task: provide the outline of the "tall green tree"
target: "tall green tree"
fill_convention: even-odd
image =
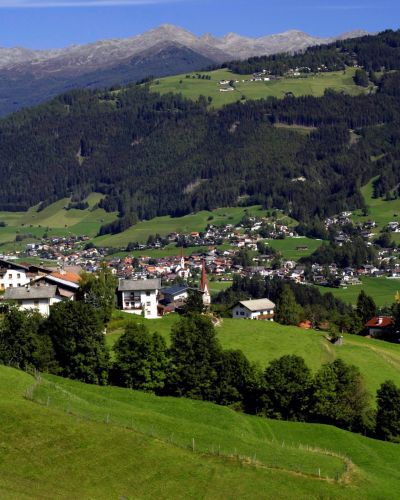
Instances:
[[[376,428],[376,435],[381,439],[399,442],[400,440],[400,388],[396,387],[393,381],[390,380],[383,383],[377,391],[377,405]]]
[[[42,371],[56,371],[56,366],[52,343],[50,338],[43,329],[44,317],[36,311],[23,311],[16,307],[11,307],[5,315],[3,320],[0,324],[0,362],[25,369],[30,368],[35,368]]]
[[[312,377],[310,369],[306,365],[303,358],[295,355],[287,355],[275,360],[274,359],[266,369],[264,374],[265,382],[265,412],[267,416],[280,419],[303,421],[307,419],[309,412],[310,397],[312,384]]]
[[[115,295],[117,284],[117,279],[112,273],[110,268],[103,263],[95,273],[81,272],[80,288],[79,295],[86,303],[90,304],[97,309],[104,324],[108,323],[111,317],[115,304]]]
[[[97,310],[91,305],[83,302],[69,301],[64,301],[52,307],[44,326],[53,343],[56,360],[60,368],[60,374],[65,377],[95,384],[106,384],[108,379],[109,359],[109,352],[105,343],[104,326]]]
[[[168,359],[166,354],[167,348],[165,341],[158,333],[150,334],[145,325],[135,323],[131,323],[126,327],[125,332],[118,340],[114,346],[115,359],[113,373],[113,382],[124,387],[146,391],[156,391],[163,388],[168,364]]]
[[[301,321],[303,313],[302,307],[297,303],[293,292],[289,286],[285,285],[279,298],[277,302],[275,319],[280,323],[286,325],[297,325]]]
[[[360,318],[363,324],[370,320],[371,318],[375,316],[377,308],[375,303],[372,297],[368,296],[362,289],[357,300],[356,313]]]
[[[313,396],[313,407],[312,412],[314,420],[318,422],[332,424],[342,428],[354,431],[360,431],[364,430],[369,426],[370,408],[369,404],[370,396],[365,387],[364,381],[359,370],[356,366],[346,364],[340,358],[333,362],[322,366],[316,374],[314,379]]]
[[[221,354],[221,361],[218,368],[218,396],[217,403],[224,405],[234,405],[238,408],[254,414],[257,410],[257,398],[259,393],[259,389],[262,384],[262,375],[257,367],[253,364],[251,364],[241,350],[223,350]]]
[[[182,318],[172,329],[171,334],[170,359],[171,363],[167,380],[167,392],[172,395],[215,401],[218,394],[217,384],[218,380],[218,367],[221,361],[221,348],[216,336],[214,328],[209,318],[201,315],[191,315]]]

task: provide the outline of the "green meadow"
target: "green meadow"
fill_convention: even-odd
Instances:
[[[151,90],[160,94],[171,93],[179,93],[188,98],[195,100],[201,95],[212,98],[211,106],[217,108],[241,100],[253,100],[270,97],[282,98],[288,93],[292,93],[295,97],[306,95],[322,96],[325,90],[330,88],[339,92],[343,91],[351,95],[356,95],[366,91],[355,85],[353,79],[355,69],[349,68],[344,72],[336,72],[316,74],[293,78],[285,77],[267,82],[248,82],[252,75],[237,75],[226,69],[222,69],[214,71],[184,74],[158,79],[151,84]],[[220,80],[239,81],[235,85],[235,91],[227,92],[220,92],[221,85],[218,84]],[[210,77],[210,79],[197,79],[197,74]]]
[[[355,211],[353,214],[353,218],[354,222],[362,222],[370,220],[374,220],[377,224],[377,227],[372,230],[376,235],[381,230],[385,228],[389,222],[399,220],[400,216],[400,199],[387,201],[382,198],[373,198],[373,181],[377,178],[373,178],[366,185],[361,188],[361,191],[369,211],[368,216],[363,216],[360,210]],[[400,233],[392,233],[392,238],[398,243],[400,243]]]
[[[273,240],[265,240],[269,245],[281,253],[284,259],[293,260],[298,260],[302,257],[305,257],[310,255],[322,244],[321,240],[306,238],[308,237],[301,237],[297,238],[286,238],[281,240],[277,239]]]
[[[0,465],[0,496],[7,499],[50,498],[253,498],[311,499],[332,498],[396,498],[400,485],[399,459],[400,449],[398,445],[373,440],[329,426],[277,421],[246,415],[208,403],[184,399],[164,398],[120,388],[91,386],[43,374],[40,383],[25,373],[0,366],[0,408],[2,423],[0,427],[1,456]]]
[[[357,303],[357,299],[360,292],[362,289],[368,295],[372,296],[377,306],[391,306],[394,302],[394,298],[397,291],[400,291],[400,279],[396,279],[383,277],[376,278],[372,277],[361,277],[362,285],[350,285],[346,288],[336,288],[318,287],[321,293],[331,292],[336,297],[341,299],[345,302],[354,305]]]
[[[230,349],[240,349],[253,362],[257,362],[263,369],[272,360],[288,354],[295,354],[303,357],[310,368],[315,372],[322,364],[341,358],[346,362],[358,366],[365,380],[368,390],[374,395],[381,383],[388,379],[394,380],[400,386],[400,346],[380,341],[352,335],[344,335],[344,346],[334,346],[326,338],[326,332],[311,330],[305,330],[291,326],[284,326],[277,323],[256,321],[229,319],[223,319],[221,325],[215,328],[223,348]],[[157,331],[169,342],[171,328],[179,319],[179,315],[171,315],[155,320],[147,320],[122,313],[118,313],[110,325],[106,340],[111,348],[120,336],[126,323],[130,321],[139,322],[144,322],[151,332]]]

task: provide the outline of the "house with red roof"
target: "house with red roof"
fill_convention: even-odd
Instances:
[[[366,330],[367,328],[368,334],[372,337],[382,337],[392,333],[394,324],[394,318],[389,316],[378,316],[371,318],[365,325]]]

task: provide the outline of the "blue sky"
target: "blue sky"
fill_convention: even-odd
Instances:
[[[163,23],[177,24],[197,34],[209,32],[218,36],[232,31],[243,35],[258,36],[293,29],[300,29],[314,35],[325,36],[332,35],[358,28],[374,31],[382,30],[387,28],[398,29],[400,25],[400,0],[203,0],[0,0],[0,46],[6,47],[17,46],[36,48],[62,47],[67,45],[85,43],[106,38],[130,37]]]

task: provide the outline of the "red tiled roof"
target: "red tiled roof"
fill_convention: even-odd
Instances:
[[[374,317],[365,324],[365,327],[370,328],[385,328],[389,327],[393,325],[393,318],[391,317],[386,317],[382,316],[380,317]]]
[[[79,275],[71,272],[66,272],[62,273],[56,272],[52,272],[51,275],[52,277],[66,281],[72,282],[75,283],[79,283],[80,279],[81,279]]]

